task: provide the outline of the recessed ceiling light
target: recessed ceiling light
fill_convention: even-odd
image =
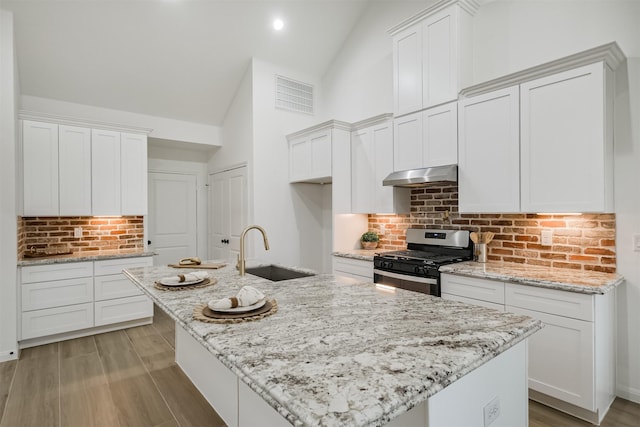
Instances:
[[[284,24],[283,20],[278,18],[273,21],[273,28],[277,31],[279,31],[283,29],[284,28]]]

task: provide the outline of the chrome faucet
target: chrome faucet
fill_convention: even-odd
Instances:
[[[253,229],[257,229],[261,232],[263,237],[265,250],[269,250],[269,245],[267,237],[266,232],[263,228],[257,225],[253,225],[245,228],[242,232],[240,238],[240,251],[238,257],[236,268],[239,270],[240,276],[245,276],[245,236],[249,230]]]

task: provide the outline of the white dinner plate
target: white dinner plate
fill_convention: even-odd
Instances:
[[[166,277],[159,280],[159,283],[166,286],[183,286],[197,284],[202,282],[207,279],[204,279],[188,280],[181,282],[179,281],[179,277],[175,276],[176,277]]]
[[[209,307],[212,311],[218,312],[231,313],[239,313],[251,311],[260,308],[266,304],[266,298],[263,298],[263,299],[252,305],[248,306],[244,306],[232,308],[222,309],[213,309]]]

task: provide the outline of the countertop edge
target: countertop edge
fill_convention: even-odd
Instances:
[[[138,252],[136,253],[104,254],[99,255],[73,256],[65,255],[28,259],[23,259],[17,261],[17,267],[41,265],[47,265],[69,263],[91,261],[96,261],[116,259],[120,259],[155,256],[155,252]]]
[[[581,284],[544,278],[527,277],[523,275],[518,275],[493,271],[475,271],[474,267],[478,269],[482,267],[476,266],[469,267],[471,261],[463,263],[450,264],[440,267],[440,273],[451,274],[474,278],[504,281],[522,285],[578,293],[594,295],[602,295],[607,293],[615,288],[624,282],[625,278],[617,273],[613,279],[603,279],[602,284],[598,285]]]

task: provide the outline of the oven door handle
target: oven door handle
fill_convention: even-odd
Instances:
[[[408,275],[400,274],[374,269],[374,275],[376,274],[382,276],[384,276],[401,280],[405,280],[415,282],[429,284],[437,284],[438,280],[435,278],[427,278],[419,277]]]

